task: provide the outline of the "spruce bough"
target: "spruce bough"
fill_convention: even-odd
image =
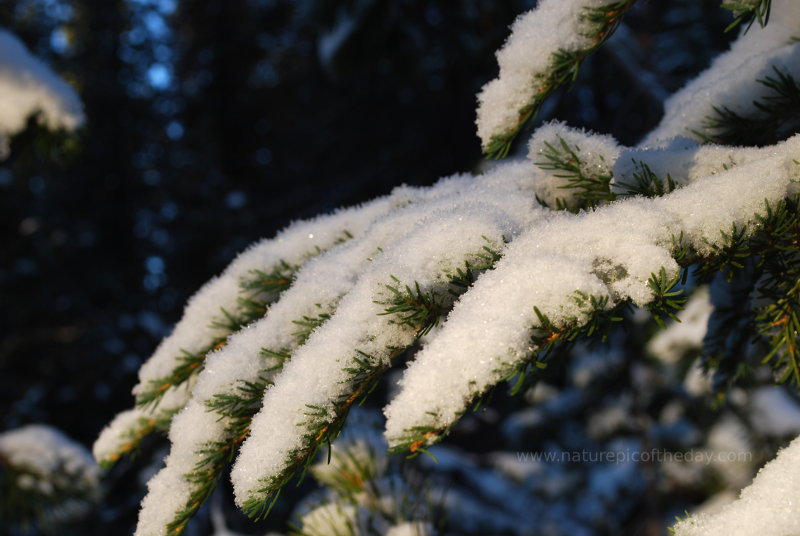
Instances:
[[[692,284],[717,278],[744,280],[736,312],[768,348],[761,359],[775,368],[777,381],[800,384],[797,343],[800,313],[797,181],[800,174],[797,119],[780,117],[775,111],[797,100],[796,73],[773,65],[774,77],[736,81],[743,87],[767,91],[761,99],[740,101],[728,91],[710,111],[701,131],[689,124],[682,134],[703,143],[673,139],[657,127],[645,147],[623,148],[612,139],[553,123],[535,132],[527,161],[500,164],[484,175],[454,178],[412,195],[400,188],[380,207],[350,209],[345,240],[330,235],[309,251],[299,232],[285,232],[295,241],[263,242],[265,263],[249,262],[251,278],[219,286],[221,322],[194,328],[204,332],[205,346],[174,357],[177,365],[143,384],[138,393],[139,412],[160,404],[163,392],[182,386],[187,392],[171,422],[172,450],[165,469],[152,479],[136,534],[179,534],[213,490],[230,460],[237,503],[253,519],[266,517],[286,483],[303,474],[317,452],[335,441],[354,405],[364,400],[398,359],[409,360],[400,389],[386,408],[388,451],[414,455],[444,438],[470,406],[507,381],[515,393],[527,390],[570,345],[606,337],[634,305],[647,310],[662,328],[681,311]],[[501,76],[482,92],[478,126],[487,158],[505,157],[521,130],[558,86],[575,78],[583,60],[607,40],[634,1],[542,0],[539,7],[521,17],[500,58]],[[789,2],[724,2],[748,31],[741,43],[753,42],[754,56],[787,45],[780,32],[800,22],[800,11]],[[728,350],[731,333],[711,331],[703,363],[716,375],[715,388],[723,395],[750,362]],[[529,31],[555,19],[564,23],[549,33],[540,52]],[[120,450],[97,449],[104,464],[111,464],[131,446]],[[504,100],[508,87],[521,81],[532,91]],[[750,61],[746,45],[732,48],[730,61]],[[663,124],[683,114],[679,92]],[[712,80],[723,67],[713,66],[702,76]],[[152,430],[135,419],[141,435]],[[277,341],[272,347],[258,343],[262,338]],[[749,147],[712,145],[732,141]],[[112,428],[105,434],[129,433]]]

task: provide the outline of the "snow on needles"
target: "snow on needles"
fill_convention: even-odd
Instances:
[[[780,451],[777,457],[762,468],[751,485],[742,490],[739,499],[725,506],[717,514],[700,514],[691,516],[677,523],[673,528],[675,536],[758,536],[762,535],[777,536],[792,536],[800,533],[800,509],[797,504],[800,493],[800,438],[797,438],[787,447]]]
[[[253,419],[250,436],[245,440],[231,474],[238,504],[260,498],[264,488],[275,484],[297,454],[313,446],[304,443],[304,438],[315,437],[314,427],[334,421],[338,402],[349,398],[358,386],[353,383],[352,370],[361,366],[360,359],[376,370],[387,365],[394,351],[409,346],[417,338],[415,329],[386,314],[386,300],[392,298],[389,285],[417,287],[424,293],[433,292],[444,302],[452,298],[449,281],[468,262],[475,265],[487,246],[496,250],[502,249],[504,241],[512,238],[545,211],[536,208],[532,195],[521,195],[519,188],[498,188],[491,179],[514,178],[514,165],[505,165],[475,183],[473,193],[460,202],[457,197],[447,206],[430,211],[426,221],[412,229],[404,239],[386,246],[373,260],[348,294],[343,297],[332,317],[315,331],[304,345],[298,348],[266,393],[261,411]],[[321,414],[318,422],[308,416],[309,408],[318,408]]]
[[[8,138],[24,128],[30,115],[40,112],[39,120],[49,128],[73,130],[82,124],[84,120],[82,105],[75,91],[54,73],[40,60],[33,56],[17,38],[7,31],[0,29],[0,160],[8,154]]]
[[[626,298],[641,306],[653,299],[653,291],[648,285],[649,276],[663,270],[672,275],[679,269],[672,257],[673,238],[680,235],[701,254],[710,253],[733,223],[746,225],[765,209],[765,201],[776,203],[793,191],[798,166],[793,160],[800,151],[800,135],[764,151],[770,156],[697,180],[665,197],[650,199],[633,198],[602,207],[592,213],[562,214],[528,230],[507,247],[504,257],[462,297],[434,338],[419,352],[401,380],[402,389],[386,409],[389,446],[401,445],[419,429],[444,429],[453,424],[473,398],[504,378],[536,350],[531,345],[530,330],[539,323],[532,307],[537,306],[556,326],[586,319],[575,297],[577,292],[609,300],[609,305]],[[425,440],[432,443],[437,434],[430,434]]]
[[[499,76],[484,86],[478,97],[477,131],[485,149],[493,138],[514,129],[518,123],[520,110],[529,104],[533,96],[542,91],[543,76],[551,70],[553,55],[560,51],[576,51],[588,48],[592,45],[592,39],[586,35],[592,28],[582,16],[587,8],[594,8],[608,4],[608,0],[541,0],[536,8],[518,17],[512,27],[512,33],[503,47],[496,53],[500,69]]]
[[[210,442],[234,440],[229,429],[233,419],[208,407],[215,397],[235,394],[242,382],[271,381],[281,364],[277,359],[265,356],[260,352],[264,348],[286,352],[292,352],[303,340],[297,340],[298,322],[305,319],[334,314],[340,301],[353,287],[364,270],[382,256],[381,251],[411,234],[423,232],[441,220],[440,214],[451,216],[468,232],[470,218],[461,218],[460,214],[485,204],[516,207],[516,213],[525,213],[531,206],[532,174],[529,165],[505,165],[504,172],[492,174],[480,181],[464,176],[445,179],[432,188],[414,191],[405,204],[377,219],[355,238],[308,261],[297,273],[293,283],[268,310],[265,317],[231,336],[226,345],[209,356],[193,390],[191,400],[174,419],[170,432],[172,448],[165,467],[149,484],[150,492],[143,503],[138,534],[155,534],[170,521],[176,507],[186,505],[192,489],[184,475],[193,471],[204,459],[203,450]],[[481,233],[473,235],[483,241]],[[496,238],[502,242],[502,234]]]
[[[775,76],[775,67],[797,79],[800,75],[800,43],[792,39],[800,36],[800,3],[796,0],[773,0],[768,27],[762,28],[755,24],[734,42],[729,51],[717,57],[709,68],[666,101],[664,117],[658,127],[649,133],[642,142],[642,146],[653,146],[678,136],[696,137],[704,132],[706,119],[713,115],[715,108],[726,108],[738,113],[748,115],[758,111],[752,102],[767,94],[768,89],[755,81]]]
[[[168,378],[186,354],[202,353],[217,340],[230,334],[229,330],[217,323],[224,311],[233,312],[239,308],[239,301],[245,294],[241,288],[242,281],[258,270],[267,271],[283,265],[301,265],[320,251],[326,250],[349,235],[358,235],[375,219],[389,211],[392,207],[406,203],[413,197],[415,189],[399,187],[392,196],[382,197],[362,206],[342,210],[332,214],[293,224],[272,239],[266,239],[252,246],[238,256],[220,276],[209,281],[189,300],[183,315],[171,335],[164,339],[153,354],[139,371],[139,382],[134,389],[134,394],[139,395],[153,389],[163,378]],[[190,391],[181,385],[182,397],[175,397],[172,406],[161,403],[161,410],[180,409],[189,398]],[[175,390],[173,386],[167,385],[168,389]]]
[[[528,159],[544,170],[548,170],[552,163],[546,155],[563,150],[564,145],[578,153],[580,158],[576,163],[582,176],[589,177],[606,177],[611,180],[614,162],[618,160],[621,149],[613,136],[600,135],[569,127],[565,123],[554,121],[546,124],[536,130],[532,136],[529,145]],[[558,206],[558,200],[562,200],[568,208],[573,208],[579,204],[583,189],[571,187],[570,177],[555,169],[552,173],[548,173],[549,179],[538,182],[536,196],[550,207]]]
[[[406,371],[400,392],[386,409],[389,446],[401,444],[417,429],[443,429],[455,422],[472,398],[499,381],[534,352],[529,332],[537,323],[534,305],[557,325],[585,320],[587,313],[577,294],[609,299],[608,306],[626,298],[641,306],[653,298],[648,279],[663,268],[671,275],[679,269],[672,257],[673,238],[679,235],[702,254],[709,252],[732,223],[746,224],[764,209],[764,202],[782,200],[793,188],[800,135],[779,145],[757,149],[701,146],[683,139],[657,149],[627,149],[610,139],[552,123],[534,137],[529,161],[501,164],[480,177],[464,175],[444,179],[430,189],[402,189],[375,203],[295,226],[244,254],[214,285],[225,285],[215,303],[234,303],[241,274],[286,257],[301,264],[290,287],[271,304],[264,317],[232,334],[222,348],[211,353],[170,430],[172,447],[164,468],[149,482],[137,529],[139,536],[162,534],[177,512],[186,507],[197,483],[186,476],[202,467],[209,444],[228,444],[233,449],[241,438],[232,425],[236,420],[211,406],[214,397],[234,395],[243,382],[267,381],[261,411],[254,417],[231,474],[238,504],[265,499],[283,482],[295,461],[314,450],[313,438],[338,418],[339,405],[360,389],[352,371],[366,364],[368,374],[387,367],[393,354],[417,340],[416,328],[385,312],[392,287],[436,294],[444,311],[453,306],[451,277],[468,262],[475,262],[488,246],[503,255],[492,270],[485,272],[455,304],[444,325],[425,336],[425,345]],[[660,199],[630,198],[579,215],[545,210],[534,201],[537,194],[558,191],[560,178],[533,164],[542,153],[537,149],[562,139],[581,150],[587,173],[614,174],[614,181],[628,177],[640,162],[668,175],[682,188]],[[113,451],[121,437],[114,423],[101,437]],[[319,318],[313,330],[298,338],[298,320]],[[346,223],[354,236],[343,244],[333,239]],[[316,236],[317,255],[307,259],[309,235]],[[263,354],[263,348],[285,352],[288,357],[279,359]],[[216,310],[210,297],[207,307],[196,309],[209,317]],[[119,417],[124,429],[139,415]],[[207,336],[194,321],[195,336]]]

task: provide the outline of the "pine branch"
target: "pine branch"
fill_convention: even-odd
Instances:
[[[800,217],[796,198],[788,198],[774,205],[766,202],[763,212],[757,213],[752,224],[732,226],[730,231],[721,233],[723,239],[717,244],[708,244],[711,254],[699,255],[688,246],[674,248],[674,256],[682,266],[695,265],[694,272],[699,281],[713,281],[721,289],[716,295],[725,297],[725,301],[716,301],[703,346],[703,362],[707,368],[714,371],[713,388],[718,393],[724,393],[734,381],[746,375],[750,367],[745,361],[747,344],[757,333],[765,338],[771,348],[763,362],[773,361],[779,372],[779,381],[798,381],[793,372],[795,345],[792,336],[792,314],[794,299],[791,291],[800,275],[797,268],[800,264]],[[756,298],[767,303],[753,310],[750,303]],[[786,331],[780,330],[786,324]]]
[[[536,92],[532,95],[528,104],[518,110],[517,124],[506,132],[494,135],[484,149],[485,157],[491,159],[501,159],[508,155],[513,141],[526,124],[536,118],[545,100],[564,83],[573,81],[577,78],[582,62],[603,45],[614,32],[620,23],[624,14],[632,7],[636,0],[621,0],[596,7],[586,8],[581,16],[581,20],[589,24],[591,30],[584,35],[592,43],[588,48],[574,51],[560,50],[552,55],[548,72],[537,74],[535,84]]]
[[[260,270],[252,270],[250,276],[243,278],[240,282],[240,287],[252,295],[264,294],[271,295],[278,294],[289,288],[295,273],[299,268],[299,266],[290,264],[282,260],[268,272]]]
[[[733,223],[729,232],[721,232],[723,240],[722,245],[705,241],[709,246],[711,253],[699,259],[695,274],[701,281],[707,281],[715,273],[724,272],[729,282],[733,279],[734,272],[743,268],[743,262],[753,254],[751,247],[751,239],[752,229],[745,225],[737,225]]]
[[[444,437],[449,431],[451,427],[416,426],[408,429],[403,437],[398,438],[389,448],[389,454],[394,455],[405,453],[410,453],[409,457],[413,457],[423,453],[427,453],[424,447],[433,443],[439,438]],[[436,420],[437,414],[433,412],[427,413]]]
[[[224,333],[198,352],[182,350],[182,355],[175,360],[179,363],[168,376],[150,380],[150,389],[137,394],[136,405],[143,408],[151,408],[157,406],[167,391],[183,384],[199,372],[206,358],[210,353],[223,347],[227,341],[227,336],[265,315],[269,303],[290,286],[294,275],[300,267],[281,260],[268,272],[257,270],[252,271],[252,276],[241,281],[240,287],[244,295],[239,297],[237,310],[232,312],[220,307],[220,316],[213,320],[209,327]]]
[[[578,340],[599,340],[603,343],[615,324],[622,321],[621,310],[627,304],[621,303],[611,306],[608,296],[599,297],[588,295],[577,290],[571,300],[579,307],[580,315],[571,317],[563,324],[557,325],[534,305],[534,310],[539,324],[533,328],[531,335],[531,345],[536,349],[530,359],[526,360],[505,377],[509,381],[517,378],[511,390],[512,396],[525,391],[533,386],[552,361],[566,355]]]
[[[275,350],[264,348],[260,353],[273,361],[273,366],[262,371],[257,381],[239,381],[232,392],[218,393],[205,402],[208,410],[218,413],[225,422],[224,430],[220,439],[208,442],[196,452],[198,459],[193,472],[184,475],[185,480],[191,485],[191,492],[185,506],[177,512],[166,528],[168,536],[177,536],[184,531],[188,522],[210,497],[217,486],[224,470],[233,459],[239,447],[249,433],[250,426],[253,418],[260,408],[262,399],[267,388],[272,384],[271,377],[282,368],[291,355],[290,349]],[[292,321],[303,328],[293,334],[297,346],[304,344],[311,332],[330,318],[329,314],[321,313],[314,317],[304,316],[299,320]]]
[[[271,381],[263,374],[256,382],[240,382],[236,387],[236,393],[217,394],[207,404],[208,409],[218,413],[227,419],[223,437],[219,440],[206,443],[197,453],[199,457],[193,472],[184,475],[185,480],[193,487],[185,507],[178,511],[166,528],[167,536],[178,536],[184,531],[189,521],[210,497],[216,488],[224,470],[233,459],[238,448],[249,432],[249,427],[253,417],[257,413],[264,392]]]
[[[395,283],[383,286],[392,294],[388,299],[374,302],[386,306],[383,315],[393,315],[398,318],[392,322],[411,327],[417,332],[417,336],[423,336],[438,324],[439,320],[449,309],[446,303],[448,295],[447,290],[440,288],[431,288],[423,291],[417,281],[413,288],[407,285],[403,285],[395,276],[390,276]]]
[[[314,330],[330,319],[331,315],[328,313],[320,313],[316,316],[312,317],[304,315],[301,320],[295,320],[292,322],[300,327],[300,329],[292,334],[295,337],[297,346],[300,346],[306,342]],[[316,304],[317,308],[321,308],[321,304]]]
[[[756,20],[762,28],[768,24],[771,7],[771,0],[724,0],[721,7],[732,11],[735,18],[724,31],[729,32],[741,24],[746,22],[747,26],[746,30],[747,32]]]
[[[544,143],[545,147],[541,154],[546,160],[535,164],[542,169],[557,172],[553,176],[567,179],[567,184],[560,187],[564,189],[578,190],[581,200],[581,205],[576,209],[594,207],[601,201],[609,201],[615,199],[609,187],[612,176],[611,170],[589,170],[580,156],[580,146],[571,146],[564,138],[558,137],[558,144]]]
[[[487,243],[480,251],[464,262],[464,268],[457,268],[453,273],[447,273],[448,283],[451,287],[449,291],[451,295],[457,297],[467,290],[470,286],[474,284],[480,274],[488,270],[492,269],[502,256],[499,250],[495,248],[490,239],[484,236],[483,238]]]
[[[773,209],[767,206],[767,214],[762,221],[763,230],[761,236],[762,263],[765,276],[759,283],[758,291],[762,299],[768,301],[756,309],[755,322],[757,331],[768,343],[771,349],[763,359],[763,363],[771,362],[778,373],[778,382],[790,381],[796,386],[800,386],[800,350],[798,350],[800,333],[800,214],[796,200],[790,200]]]
[[[704,132],[694,132],[703,142],[737,146],[764,146],[774,144],[800,131],[800,86],[790,74],[773,67],[775,74],[756,81],[766,88],[768,94],[753,102],[754,112],[748,115],[743,115],[724,106],[714,108],[714,115],[707,117],[703,124]]]
[[[440,317],[448,312],[456,298],[468,289],[471,283],[475,281],[479,272],[490,269],[500,257],[499,252],[488,245],[477,253],[468,256],[463,268],[448,270],[424,285],[416,281],[410,285],[403,284],[397,277],[392,276],[393,283],[384,286],[389,293],[388,299],[373,302],[387,307],[380,315],[392,315],[396,317],[395,324],[406,327],[412,335],[402,347],[388,347],[379,353],[371,353],[356,349],[342,369],[348,377],[341,382],[345,387],[329,407],[307,405],[304,422],[300,423],[303,433],[299,446],[288,453],[282,470],[272,476],[262,479],[260,487],[252,491],[249,497],[244,501],[243,510],[247,516],[258,521],[267,516],[274,504],[282,487],[298,474],[302,477],[319,448],[330,444],[338,435],[352,406],[363,401],[377,385],[384,372],[391,366],[393,360],[407,350],[422,334],[426,333],[438,323]]]
[[[800,279],[796,279],[794,285],[786,291],[785,295],[774,302],[762,307],[756,317],[759,333],[767,339],[771,347],[771,351],[763,358],[762,363],[773,362],[773,367],[779,371],[778,382],[784,382],[790,379],[794,385],[800,386],[800,314]]]
[[[683,297],[683,289],[676,289],[681,280],[681,276],[680,272],[670,277],[663,266],[658,274],[652,274],[648,281],[648,285],[652,290],[654,294],[653,300],[647,304],[646,309],[652,314],[655,321],[662,329],[666,327],[665,318],[670,318],[678,322],[681,322],[675,314],[682,309],[688,298]]]
[[[411,285],[404,285],[396,276],[390,276],[394,283],[383,285],[389,292],[389,297],[375,302],[386,307],[380,315],[392,315],[397,318],[391,322],[410,327],[415,330],[417,338],[424,336],[439,324],[440,319],[448,313],[454,300],[463,293],[476,281],[479,274],[492,268],[501,257],[501,253],[487,244],[483,250],[464,262],[464,267],[452,271],[445,272],[445,281],[440,285],[434,285],[423,290],[417,280]],[[486,242],[492,244],[487,237],[482,237]]]
[[[382,375],[389,367],[393,359],[405,351],[405,348],[394,348],[384,358],[356,350],[349,366],[344,369],[348,377],[343,383],[352,386],[339,399],[335,401],[331,410],[315,405],[307,405],[306,419],[303,424],[304,432],[302,437],[301,446],[289,453],[285,466],[279,473],[263,481],[262,487],[258,488],[244,503],[242,509],[247,516],[256,521],[264,519],[270,512],[283,487],[297,474],[302,478],[319,449],[323,446],[329,445],[338,436],[353,405],[362,401],[376,386]]]
[[[633,196],[654,197],[660,197],[670,193],[679,187],[668,174],[665,180],[663,180],[655,174],[645,162],[634,160],[634,166],[637,170],[632,173],[633,182],[618,182],[617,185],[624,190],[616,194],[621,198]]]
[[[103,458],[98,460],[99,466],[104,469],[109,469],[120,460],[123,456],[134,455],[137,453],[144,438],[154,432],[158,432],[165,433],[168,429],[173,416],[177,413],[178,409],[174,409],[168,411],[162,410],[152,416],[144,416],[136,419],[134,426],[125,429],[123,433],[123,440],[115,450],[104,455]]]
[[[700,256],[681,236],[673,237],[673,253],[685,268],[671,276],[665,268],[650,276],[648,283],[654,295],[646,307],[660,326],[664,327],[666,318],[677,320],[676,314],[686,301],[679,286],[688,266],[697,262],[700,273],[728,272],[727,277],[738,276],[747,265],[743,261],[742,251],[747,251],[747,257],[758,260],[765,258],[775,266],[773,273],[790,273],[788,280],[794,285],[800,277],[800,261],[795,257],[778,262],[770,261],[774,255],[797,255],[800,230],[797,218],[797,201],[790,199],[777,204],[775,208],[767,203],[764,212],[753,216],[752,223],[732,226],[732,231],[720,233],[722,240],[716,242],[704,241],[710,253]],[[582,301],[583,320],[572,318],[558,326],[538,309],[534,309],[540,323],[532,330],[532,345],[536,349],[531,357],[503,374],[500,381],[518,377],[517,391],[528,381],[520,376],[545,369],[558,344],[571,341],[577,337],[605,330],[616,317],[617,308],[625,305],[617,302],[608,312],[608,298],[602,301],[577,295]],[[765,320],[773,331],[785,324],[791,326],[787,332],[774,332],[773,344],[781,348],[769,357],[780,356],[777,363],[786,378],[787,367],[790,375],[794,373],[796,344],[795,324],[784,299],[778,306],[770,308]],[[449,428],[432,425],[422,425],[406,429],[404,435],[392,439],[392,453],[420,449],[441,439]],[[721,377],[740,368],[741,358],[730,359],[720,356],[708,364],[720,371]],[[734,346],[741,350],[750,332],[725,320],[721,325],[729,326],[738,337]],[[786,272],[786,266],[795,265],[796,272]],[[437,415],[429,412],[432,422],[439,422]],[[745,298],[751,293],[752,287],[744,292]],[[484,396],[478,392],[475,397]]]
[[[673,245],[672,250],[673,257],[683,267],[694,266],[694,276],[701,282],[709,282],[717,272],[724,274],[727,280],[731,281],[737,272],[744,267],[744,260],[752,258],[759,259],[759,266],[763,266],[765,258],[773,258],[782,251],[794,251],[797,240],[795,233],[798,225],[797,200],[788,197],[775,205],[765,202],[764,212],[755,213],[752,224],[732,224],[730,230],[720,232],[721,240],[703,240],[709,252],[701,254],[686,242],[682,233],[677,237],[672,238]]]
[[[168,390],[182,385],[198,372],[208,354],[224,346],[228,338],[219,338],[199,352],[189,352],[181,349],[182,355],[175,359],[179,364],[173,368],[172,372],[167,376],[149,381],[150,389],[137,394],[136,401],[137,407],[154,411]]]
[[[515,395],[534,385],[538,378],[540,372],[546,369],[555,356],[565,355],[571,346],[579,340],[598,339],[604,341],[614,325],[622,320],[620,313],[622,308],[627,305],[623,302],[612,305],[607,296],[597,297],[578,291],[570,298],[579,308],[579,313],[558,324],[554,322],[535,305],[534,310],[539,323],[531,328],[531,347],[535,349],[530,356],[504,373],[501,381],[515,381],[511,388],[511,394]],[[402,437],[393,440],[389,450],[390,454],[398,454],[408,452],[414,455],[425,451],[424,447],[437,442],[448,433],[452,425],[444,427],[428,426],[417,426],[407,429]],[[426,412],[436,421],[438,416],[435,412]]]
[[[755,334],[753,321],[752,296],[758,280],[764,272],[759,267],[756,259],[750,259],[744,263],[743,267],[723,278],[721,273],[712,283],[714,290],[711,294],[713,308],[703,342],[701,358],[703,366],[712,373],[712,389],[720,401],[724,400],[724,395],[735,381],[747,375],[750,367],[746,361],[748,346]]]

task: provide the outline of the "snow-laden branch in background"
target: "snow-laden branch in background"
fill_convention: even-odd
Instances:
[[[107,469],[111,467],[124,456],[135,453],[144,438],[154,432],[167,430],[175,413],[185,405],[186,394],[181,390],[170,390],[161,401],[161,406],[158,410],[136,407],[120,412],[112,420],[100,433],[92,448],[93,456],[102,469]]]
[[[39,113],[38,119],[50,129],[60,129],[73,130],[82,124],[84,120],[82,105],[78,96],[72,88],[54,73],[40,60],[33,56],[17,38],[7,31],[0,29],[0,160],[8,156],[8,142],[10,136],[22,130],[31,115]]]
[[[727,505],[715,514],[701,514],[690,516],[676,524],[672,529],[674,536],[758,536],[762,535],[777,536],[792,536],[797,534],[800,527],[800,509],[797,505],[797,498],[800,494],[800,438],[797,438],[761,469],[751,485],[741,491],[739,499]]]
[[[700,350],[708,327],[708,321],[713,311],[713,305],[711,304],[708,287],[704,286],[693,293],[691,298],[677,315],[677,319],[655,335],[649,340],[646,347],[649,353],[664,362],[670,364],[676,364],[688,352],[692,350]]]
[[[89,452],[81,445],[68,438],[61,432],[47,425],[33,424],[0,434],[0,495],[0,517],[3,521],[3,528],[14,534],[19,530],[27,534],[31,526],[50,533],[57,524],[76,519],[85,514],[99,497],[99,470]]]
[[[718,56],[709,68],[668,99],[665,104],[665,114],[658,127],[649,133],[640,144],[644,146],[653,146],[679,136],[690,137],[701,140],[712,134],[707,121],[714,116],[716,110],[727,109],[742,115],[750,115],[760,113],[754,102],[769,95],[769,88],[756,82],[775,75],[775,70],[800,79],[800,43],[793,39],[800,36],[800,3],[795,0],[773,0],[769,24],[765,27],[753,26],[733,43],[729,51]]]
[[[431,536],[435,533],[432,527],[434,512],[429,494],[429,483],[407,478],[407,473],[401,470],[398,459],[389,459],[381,432],[383,424],[381,419],[370,419],[373,414],[356,408],[350,418],[343,434],[331,445],[330,454],[323,452],[319,460],[310,468],[314,478],[327,488],[321,502],[299,516],[301,525],[299,533],[310,536],[314,535],[325,536],[332,534],[352,535],[373,534]],[[330,513],[338,511],[344,513],[348,505],[352,507],[349,530],[336,532],[331,528],[336,525],[326,520]]]
[[[800,135],[781,144],[760,150],[762,158],[694,181],[668,195],[654,199],[632,198],[577,215],[565,213],[529,229],[508,246],[502,259],[461,298],[443,325],[410,365],[401,381],[402,389],[386,409],[388,442],[393,450],[414,449],[434,443],[455,422],[473,400],[529,362],[539,349],[532,336],[535,328],[553,330],[552,337],[558,337],[558,329],[576,326],[591,320],[585,297],[594,297],[594,303],[612,305],[627,299],[642,307],[657,298],[652,274],[662,274],[668,280],[680,270],[674,258],[676,247],[689,247],[701,255],[713,255],[716,247],[724,247],[725,234],[734,225],[751,229],[767,203],[774,206],[794,192],[798,169],[795,159],[800,152]]]
[[[484,86],[478,97],[477,128],[484,152],[491,157],[503,157],[507,155],[510,144],[527,121],[535,117],[544,100],[561,85],[575,78],[583,60],[600,46],[615,30],[625,12],[633,6],[635,0],[541,0],[536,8],[520,16],[512,26],[512,32],[502,49],[496,53],[500,69],[499,76]]]

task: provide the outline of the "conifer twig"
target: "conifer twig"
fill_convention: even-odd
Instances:
[[[762,146],[773,144],[792,135],[800,130],[800,86],[791,74],[773,66],[774,75],[756,81],[767,90],[766,95],[752,102],[755,109],[751,114],[747,115],[737,112],[726,106],[714,107],[714,115],[708,116],[703,124],[703,130],[694,132],[706,143],[712,143],[737,146],[749,145]]]
[[[559,49],[552,54],[547,71],[535,74],[535,80],[532,86],[533,92],[528,103],[517,111],[517,120],[515,125],[504,132],[494,132],[482,148],[486,157],[492,159],[506,158],[510,150],[512,142],[528,122],[535,119],[545,100],[557,89],[565,83],[573,81],[577,78],[582,62],[604,44],[617,28],[626,12],[631,9],[636,0],[620,0],[596,7],[585,7],[580,17],[580,22],[586,24],[588,28],[583,35],[590,44],[585,48],[575,50]]]
[[[746,23],[748,31],[756,20],[762,28],[768,24],[771,8],[771,0],[723,0],[721,7],[732,11],[735,18],[724,31],[726,32],[731,31],[741,24]]]

